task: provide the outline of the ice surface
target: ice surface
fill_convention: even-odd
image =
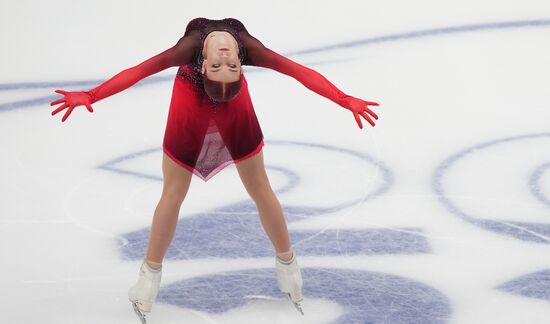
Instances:
[[[393,1],[376,3],[355,1],[246,2],[134,2],[75,2],[59,0],[6,2],[0,12],[4,51],[0,51],[0,145],[2,152],[0,211],[0,276],[2,319],[7,323],[138,323],[125,293],[135,281],[147,242],[153,212],[162,189],[161,148],[175,68],[146,79],[123,92],[94,104],[94,114],[78,108],[64,125],[50,114],[55,89],[88,90],[122,70],[135,65],[176,43],[190,18],[201,16],[212,18],[237,17],[269,47],[319,71],[348,94],[379,102],[377,127],[359,130],[351,114],[287,77],[265,69],[245,69],[255,109],[265,137],[264,158],[269,178],[283,207],[304,278],[304,316],[299,315],[276,286],[273,248],[261,226],[256,208],[245,191],[232,164],[206,183],[194,178],[182,208],[175,238],[166,256],[160,297],[148,319],[150,323],[427,323],[478,324],[547,323],[550,316],[550,152],[548,76],[550,72],[550,7],[546,1]]]

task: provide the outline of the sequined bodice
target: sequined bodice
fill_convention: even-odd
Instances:
[[[202,65],[202,52],[205,40],[208,35],[209,34],[214,31],[225,31],[230,33],[236,40],[239,48],[239,58],[242,64],[245,62],[246,56],[246,51],[239,36],[239,32],[247,30],[239,20],[232,18],[227,18],[220,20],[212,20],[205,18],[195,18],[188,23],[185,33],[186,36],[193,31],[198,30],[200,34],[200,42],[195,55],[195,63]]]

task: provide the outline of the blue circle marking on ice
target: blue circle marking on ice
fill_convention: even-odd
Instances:
[[[544,223],[539,223],[512,221],[500,221],[483,219],[476,215],[468,213],[461,208],[449,198],[444,187],[443,179],[445,175],[456,162],[470,155],[494,146],[520,142],[525,140],[545,138],[550,139],[550,133],[540,133],[504,138],[483,143],[462,150],[452,155],[443,161],[436,169],[432,178],[432,187],[437,195],[439,200],[447,210],[468,222],[494,232],[514,237],[523,240],[536,242],[550,244],[550,224]],[[543,165],[535,170],[529,181],[532,193],[540,193],[536,197],[544,203],[545,196],[543,196],[537,182],[548,167],[547,163]]]
[[[547,269],[522,276],[509,281],[497,287],[497,289],[508,292],[513,294],[531,298],[540,299],[550,302],[550,269]]]
[[[304,282],[304,298],[329,300],[339,304],[343,309],[342,313],[332,324],[363,323],[447,323],[451,314],[450,302],[446,296],[432,287],[410,279],[388,274],[339,268],[306,267],[301,269]],[[196,277],[176,282],[163,287],[158,296],[160,302],[213,314],[220,314],[246,305],[250,303],[271,302],[273,298],[280,298],[289,303],[277,287],[275,269],[257,269],[226,272]],[[294,312],[291,305],[288,310]],[[308,309],[303,308],[307,316]]]
[[[484,23],[454,26],[414,31],[368,38],[347,42],[328,45],[320,47],[301,50],[293,52],[284,53],[285,56],[308,54],[344,48],[349,48],[387,43],[392,42],[461,33],[466,33],[508,29],[531,28],[543,28],[550,27],[550,19],[539,19],[535,20],[508,21],[489,23]],[[89,80],[87,81],[41,82],[15,83],[8,83],[0,84],[0,91],[5,91],[23,89],[47,89],[63,87],[92,87],[106,80]],[[21,109],[33,107],[38,107],[60,98],[59,94],[39,97],[0,104],[0,112],[5,112],[17,109]],[[169,77],[156,76],[144,79],[133,86],[138,86],[148,84],[173,80],[173,76]]]
[[[529,179],[529,185],[532,195],[544,205],[550,208],[550,195],[545,194],[543,189],[541,183],[543,176],[546,172],[550,172],[550,162],[548,162],[543,164],[537,168],[535,170],[532,174]]]
[[[297,55],[308,54],[343,48],[351,48],[361,46],[415,39],[453,34],[477,32],[483,31],[509,29],[527,28],[550,27],[550,19],[539,19],[537,20],[513,21],[506,21],[490,23],[484,23],[453,26],[431,29],[427,29],[381,36],[362,39],[340,43],[286,53],[286,55]]]
[[[186,259],[212,257],[232,258],[253,257],[265,257],[274,255],[271,244],[265,234],[258,216],[257,206],[248,199],[187,217],[178,225],[175,236],[166,255],[166,259]],[[423,231],[418,228],[393,228],[335,229],[328,228],[323,230],[289,230],[296,251],[303,255],[323,255],[408,254],[429,253],[431,249]],[[335,212],[375,198],[388,191],[393,183],[393,176],[389,169],[381,162],[364,153],[324,144],[316,144],[291,141],[266,141],[268,145],[294,146],[325,151],[327,155],[332,155],[336,152],[355,157],[375,168],[380,175],[379,184],[370,189],[362,196],[350,201],[325,207],[305,205],[283,205],[285,218],[290,222]],[[123,259],[139,260],[146,251],[147,239],[150,233],[150,227],[123,235],[125,244],[120,247]],[[103,169],[122,174],[160,181],[160,177],[125,170],[116,164],[156,151],[147,150],[115,159],[101,166]],[[268,168],[280,171],[290,179],[284,187],[279,189],[279,193],[298,189],[300,182],[300,176],[286,167],[268,166]]]
[[[540,133],[506,138],[490,141],[467,148],[456,153],[447,158],[437,167],[433,177],[433,189],[437,193],[439,200],[448,210],[466,221],[491,231],[528,241],[543,243],[550,243],[550,224],[519,222],[502,222],[491,220],[483,220],[475,215],[468,214],[446,196],[443,184],[443,177],[456,162],[470,155],[485,149],[492,148],[499,145],[514,144],[531,139],[550,138],[550,133]],[[538,272],[529,274],[513,279],[498,286],[495,289],[522,296],[550,301],[550,268]],[[529,178],[529,187],[533,196],[544,205],[549,206],[548,198],[544,194],[540,184],[543,174],[550,169],[550,162],[543,164],[536,168]]]

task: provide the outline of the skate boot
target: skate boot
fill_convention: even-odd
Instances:
[[[162,269],[153,269],[144,261],[141,266],[137,283],[128,290],[128,297],[133,306],[134,310],[141,320],[142,324],[146,324],[146,318],[145,320],[146,313],[150,312],[153,304],[158,294],[160,284]]]
[[[277,283],[280,290],[285,293],[296,308],[303,316],[304,314],[300,304],[303,299],[302,288],[302,278],[300,269],[297,262],[295,250],[293,253],[292,259],[288,261],[284,261],[277,257],[276,258],[276,263]]]

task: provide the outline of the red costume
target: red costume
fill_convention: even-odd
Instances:
[[[238,43],[240,64],[269,68],[293,77],[311,90],[353,111],[358,124],[362,127],[357,114],[364,109],[376,119],[375,114],[366,108],[366,104],[378,105],[346,95],[320,74],[315,71],[290,60],[265,47],[260,41],[250,35],[242,23],[235,19],[212,20],[204,18],[197,18],[190,21],[182,38],[171,48],[147,60],[136,66],[123,71],[97,87],[86,93],[90,104],[126,89],[142,79],[170,67],[179,66],[174,85],[163,145],[164,152],[173,160],[206,181],[230,163],[241,161],[259,152],[263,145],[263,135],[249,95],[246,79],[242,76],[242,88],[236,98],[228,102],[216,102],[205,94],[202,84],[202,50],[206,36],[213,31],[226,31],[232,34]],[[92,111],[91,106],[87,104],[88,110]],[[369,117],[368,122],[373,124]]]

